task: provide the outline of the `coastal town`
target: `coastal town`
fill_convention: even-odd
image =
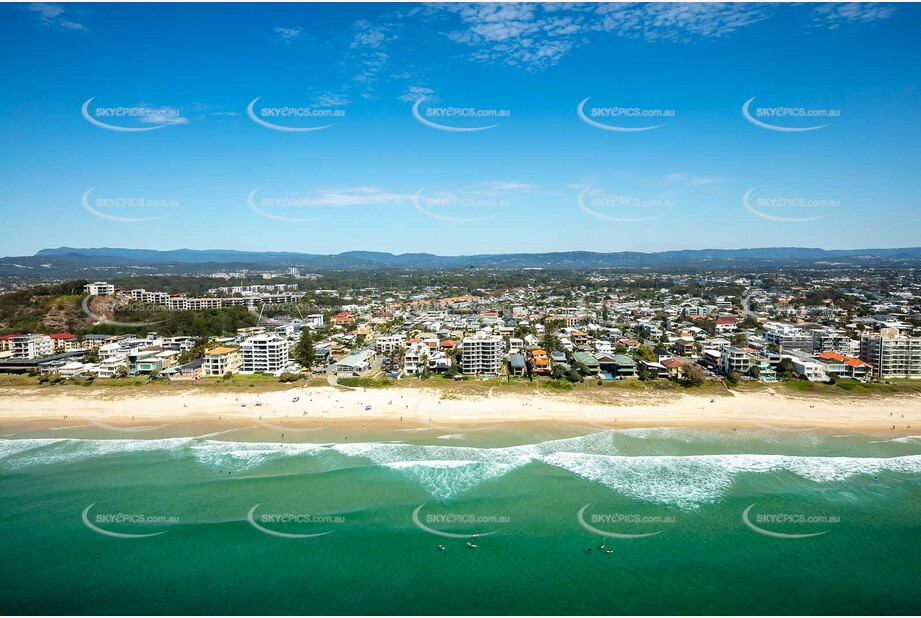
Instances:
[[[260,277],[270,282],[256,283],[255,272],[207,278],[220,284],[193,295],[103,282],[81,282],[84,313],[93,326],[85,332],[14,332],[0,323],[0,373],[34,376],[43,384],[136,378],[161,381],[227,380],[237,376],[264,376],[284,382],[312,379],[342,385],[383,385],[401,380],[598,382],[625,380],[670,381],[691,387],[710,381],[728,384],[822,383],[839,385],[901,382],[921,379],[921,285],[912,271],[861,272],[832,270],[796,274],[716,272],[678,274],[589,272],[559,274],[538,271],[487,286],[463,273],[431,274],[429,284],[374,286],[370,276],[360,286],[332,273],[301,275],[295,268]],[[189,327],[160,328],[170,314],[190,316]],[[233,320],[202,324],[232,310],[237,326]],[[246,283],[229,285],[235,277]]]

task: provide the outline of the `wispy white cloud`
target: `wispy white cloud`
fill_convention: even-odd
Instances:
[[[852,2],[850,3],[826,3],[815,6],[815,20],[817,24],[825,26],[829,29],[835,29],[846,23],[866,23],[890,18],[896,12],[896,7],[890,4],[867,2]]]
[[[606,33],[647,40],[688,41],[694,38],[719,37],[767,18],[772,10],[760,4],[722,3],[662,3],[540,4],[526,3],[504,4],[476,3],[472,4],[441,4],[430,7],[434,15],[440,12],[454,15],[461,23],[445,33],[448,39],[474,48],[469,57],[482,62],[501,62],[533,71],[544,69],[555,64],[570,51],[591,41],[593,36]]]
[[[351,103],[350,97],[343,93],[324,92],[317,95],[312,99],[311,103],[312,107],[319,108],[341,108]]]
[[[410,86],[398,97],[401,101],[414,103],[421,99],[426,99],[433,100],[434,91],[428,87],[416,86]]]
[[[719,184],[726,182],[726,179],[720,177],[706,176],[695,176],[682,172],[668,174],[664,179],[666,184],[684,184],[694,186],[703,186]]]
[[[390,60],[389,45],[400,37],[394,32],[395,26],[391,23],[385,23],[373,24],[365,20],[355,22],[349,48],[351,52],[350,63],[356,68],[352,80],[361,88],[361,95],[365,98],[373,98],[375,85],[380,81],[382,73],[387,69]]]
[[[40,21],[45,24],[71,30],[87,31],[87,27],[84,25],[66,17],[64,8],[60,4],[46,3],[28,3],[21,8],[36,13]]]
[[[180,125],[189,123],[189,119],[180,115],[177,110],[165,109],[161,112],[140,116],[139,121],[144,124],[169,125]]]
[[[696,186],[702,186],[718,184],[726,182],[726,180],[722,178],[716,177],[697,177],[690,180],[690,184]]]
[[[290,27],[276,26],[272,30],[281,37],[284,41],[288,42],[293,41],[301,37],[303,33],[303,29],[300,27]]]
[[[408,203],[413,199],[413,194],[406,194],[390,191],[377,187],[368,187],[361,186],[348,188],[323,190],[306,196],[293,198],[299,205],[311,207],[340,207]]]
[[[524,192],[529,192],[538,189],[537,185],[516,181],[495,181],[493,182],[485,183],[484,191],[488,192],[497,193]]]

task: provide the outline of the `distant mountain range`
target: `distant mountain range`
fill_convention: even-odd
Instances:
[[[261,252],[226,250],[199,250],[183,249],[167,251],[118,248],[79,248],[61,247],[40,250],[36,255],[0,258],[0,276],[59,276],[63,274],[87,276],[94,272],[125,272],[132,271],[186,273],[249,268],[297,267],[307,271],[377,269],[506,269],[538,268],[566,270],[616,268],[658,268],[747,267],[833,263],[845,264],[901,264],[921,262],[921,248],[829,250],[817,248],[782,247],[738,249],[712,249],[653,252],[618,252],[604,253],[583,251],[543,253],[484,254],[456,256],[442,256],[425,253],[394,254],[381,252],[353,251],[330,255],[290,252]]]

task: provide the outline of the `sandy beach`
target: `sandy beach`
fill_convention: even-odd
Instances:
[[[126,393],[113,397],[95,392],[50,393],[40,389],[5,389],[0,395],[0,425],[29,424],[36,428],[96,425],[103,428],[119,428],[226,423],[239,427],[265,427],[282,431],[336,425],[398,429],[433,427],[443,429],[524,423],[572,425],[592,428],[693,427],[726,429],[759,427],[781,431],[848,431],[889,436],[916,435],[921,427],[921,397],[892,397],[827,400],[789,397],[770,393],[731,393],[721,396],[684,395],[657,399],[640,393],[626,401],[621,397],[611,404],[585,400],[569,394],[508,395],[491,389],[487,395],[460,396],[429,388],[349,389],[330,387],[312,387],[262,393],[200,393],[193,389],[174,394]]]

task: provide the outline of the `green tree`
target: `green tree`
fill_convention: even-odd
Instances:
[[[640,360],[651,362],[656,362],[656,356],[652,349],[644,345],[639,345],[633,352],[635,359]]]
[[[310,369],[313,365],[315,361],[315,352],[313,342],[313,336],[309,328],[303,328],[298,342],[296,345],[293,356],[295,360],[305,368]]]
[[[792,360],[788,358],[784,358],[779,362],[777,373],[779,377],[786,379],[793,377],[795,369]]]
[[[685,380],[687,383],[693,386],[700,386],[706,379],[707,375],[705,370],[697,364],[688,362],[683,365]]]

